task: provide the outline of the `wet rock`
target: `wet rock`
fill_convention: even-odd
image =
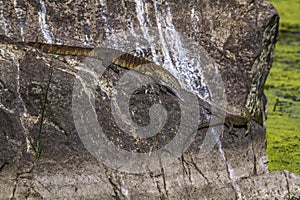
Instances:
[[[88,1],[45,1],[46,11],[39,1],[27,2],[23,1],[9,2],[0,5],[2,19],[0,32],[9,37],[1,37],[0,54],[0,199],[15,198],[47,199],[61,198],[74,199],[89,198],[112,199],[220,199],[225,197],[229,199],[284,198],[300,196],[299,176],[286,171],[269,173],[267,165],[265,127],[261,126],[263,122],[262,90],[271,65],[278,24],[278,14],[270,4],[262,1],[206,1],[149,2],[140,5],[133,1],[110,1],[108,4]],[[250,108],[253,116],[251,132],[246,135],[246,126],[235,126],[231,132],[228,127],[215,126],[208,130],[204,128],[191,135],[180,135],[180,126],[191,134],[192,120],[184,124],[180,121],[183,116],[180,99],[165,86],[154,83],[137,88],[128,101],[113,107],[114,95],[123,95],[121,90],[114,90],[127,71],[116,66],[107,67],[103,60],[72,56],[60,56],[45,54],[36,49],[15,43],[22,40],[29,41],[41,41],[93,47],[100,44],[111,44],[111,40],[117,44],[119,40],[128,41],[125,33],[145,27],[156,27],[169,28],[174,26],[177,32],[193,40],[200,50],[206,63],[217,66],[224,82],[228,103],[228,111],[236,111],[245,106]],[[162,130],[156,134],[144,132],[148,137],[140,138],[123,130],[130,122],[126,116],[120,115],[123,128],[113,114],[118,114],[128,104],[130,118],[137,126],[144,127],[155,122]],[[205,121],[212,117],[210,107],[205,101],[198,99],[199,111],[193,113],[197,105],[189,106],[188,113],[198,121]],[[177,149],[166,149],[156,158],[154,154],[168,144],[174,145],[178,141]],[[144,163],[140,162],[139,157],[129,157],[138,154],[157,159],[154,165],[146,158]],[[138,11],[142,8],[148,12],[143,25]],[[198,85],[192,86],[202,91],[198,94],[207,94],[200,80]],[[177,137],[191,140],[186,149]],[[102,77],[95,77],[93,65],[102,73]],[[191,76],[201,79],[197,76],[199,69],[195,69]],[[208,137],[211,133],[223,135],[223,137]],[[132,81],[127,79],[121,84],[130,85]],[[158,104],[163,105],[165,110],[152,106]],[[118,147],[116,151],[109,151],[111,146]],[[98,131],[97,124],[101,126],[103,133]],[[144,169],[143,173],[137,173],[136,169]],[[127,52],[126,47],[115,47]],[[107,137],[109,146],[104,146]],[[38,160],[39,150],[41,146],[41,154]],[[78,86],[82,90],[73,90]],[[123,155],[119,152],[130,152]],[[45,19],[41,13],[45,11]],[[78,111],[86,111],[78,115]],[[91,83],[85,85],[85,80]],[[91,100],[89,105],[85,100]],[[96,118],[99,122],[94,124]]]

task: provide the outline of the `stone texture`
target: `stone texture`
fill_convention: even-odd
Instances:
[[[169,2],[161,1],[157,2],[157,9],[162,18],[167,18],[168,6],[171,11],[173,24],[177,31],[199,43],[203,47],[219,66],[226,89],[226,93],[229,105],[231,109],[244,107],[246,105],[261,119],[261,102],[263,86],[270,67],[277,29],[278,16],[271,5],[263,1],[231,1],[227,2],[221,1],[199,1],[187,2],[183,1]],[[9,26],[2,33],[6,32],[9,37],[19,40],[34,41],[38,39],[58,43],[83,46],[84,45],[95,46],[110,38],[113,33],[126,32],[132,28],[141,29],[141,25],[137,15],[135,1],[123,1],[120,5],[119,1],[111,1],[107,3],[102,3],[87,0],[83,1],[52,1],[46,2],[47,8],[46,19],[48,34],[42,31],[43,27],[39,21],[39,13],[41,5],[36,2],[17,1],[17,5],[8,2],[2,5],[3,19]],[[145,21],[144,26],[153,27],[157,26],[154,3],[146,2],[145,7],[148,11],[149,22]]]
[[[259,125],[263,123],[261,98],[264,82],[271,66],[278,24],[278,15],[271,5],[263,1],[223,1],[219,0],[207,1],[195,1],[157,2],[157,8],[162,17],[166,19],[169,5],[172,15],[172,21],[177,31],[192,39],[204,48],[220,70],[224,81],[230,110],[246,106],[251,107],[256,120],[251,122],[252,131],[245,137],[245,127],[235,127],[230,135],[227,127],[219,144],[215,146],[205,157],[199,157],[198,153],[207,133],[205,128],[199,131],[189,149],[173,163],[156,171],[150,171],[145,174],[131,174],[112,169],[97,160],[85,147],[75,127],[72,110],[73,83],[79,80],[78,72],[88,68],[86,60],[80,57],[47,55],[33,48],[14,43],[16,41],[35,41],[37,37],[48,42],[47,33],[52,42],[83,46],[94,46],[110,38],[113,33],[130,30],[130,22],[139,29],[140,23],[137,17],[135,1],[110,1],[106,4],[93,1],[45,1],[47,10],[46,21],[49,31],[45,34],[45,24],[41,24],[38,13],[42,6],[39,1],[25,1],[19,0],[14,3],[0,1],[1,21],[0,33],[9,37],[1,36],[0,56],[0,199],[44,199],[80,199],[84,198],[111,199],[211,199],[250,199],[273,198],[286,199],[293,196],[300,198],[300,176],[285,171],[268,174],[267,164],[265,128]],[[151,152],[149,146],[157,148],[173,139],[180,115],[178,99],[155,84],[140,90],[132,97],[131,110],[135,112],[134,121],[140,125],[149,121],[149,107],[154,103],[161,102],[168,107],[167,112],[171,117],[168,126],[162,133],[149,140],[145,140],[140,147],[129,137],[117,127],[110,113],[111,92],[114,85],[126,70],[120,68],[118,73],[108,68],[99,82],[100,86],[95,93],[95,109],[102,126],[114,144],[127,150],[142,152]],[[40,131],[43,150],[40,159],[35,159],[33,150],[28,141],[36,144]],[[144,25],[157,26],[153,2],[146,2],[150,20]],[[201,121],[208,118],[207,104],[199,99]],[[42,129],[40,129],[40,121],[49,80],[48,96]]]

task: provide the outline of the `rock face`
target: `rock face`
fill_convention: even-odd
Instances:
[[[263,1],[231,0],[158,2],[128,1],[47,1],[20,1],[0,3],[0,31],[1,35],[0,57],[0,199],[25,199],[59,198],[76,199],[88,198],[107,199],[214,199],[248,199],[300,197],[300,177],[286,171],[269,173],[267,165],[265,127],[261,126],[264,122],[262,99],[264,83],[271,66],[278,25],[278,14],[271,5]],[[113,55],[106,55],[102,60],[83,57],[50,55],[33,48],[16,43],[16,41],[34,41],[38,38],[42,42],[81,46],[116,48],[123,51],[151,48],[152,54],[159,46],[163,51],[163,61],[167,60],[166,50],[170,51],[171,61],[175,63],[182,49],[187,49],[186,54],[194,59],[195,48],[200,51],[202,68],[189,68],[189,74],[177,65],[172,73],[189,92],[182,92],[183,102],[172,90],[155,82],[136,88],[130,98],[123,97],[124,90],[115,90],[116,87],[130,86],[134,78],[141,79],[138,74],[133,74],[131,79],[122,79],[127,71],[111,64]],[[210,84],[217,80],[211,75],[217,67],[225,89],[228,113],[234,113],[244,107],[249,108],[252,114],[251,131],[246,135],[246,126],[232,128],[217,126],[203,129],[191,134],[197,125],[209,119],[215,108],[204,101],[209,93],[201,75],[204,73]],[[133,127],[129,119],[142,129],[142,137],[136,137],[137,131],[134,126],[130,133],[125,131]],[[178,41],[185,36],[189,42],[171,43],[167,39]],[[122,113],[124,106],[129,108],[129,117]],[[117,102],[114,95],[121,96],[124,101]],[[151,132],[156,126],[160,127],[155,135]],[[190,134],[186,135],[177,130],[184,130]],[[192,81],[186,81],[186,76],[190,76]],[[149,129],[148,124],[157,125]],[[161,110],[158,103],[166,109]]]

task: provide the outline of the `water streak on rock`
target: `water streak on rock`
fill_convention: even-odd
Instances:
[[[216,141],[217,146],[222,158],[226,165],[227,171],[230,179],[232,183],[232,186],[237,196],[237,199],[242,199],[242,196],[240,186],[238,185],[234,171],[234,170],[231,165],[228,161],[228,160],[222,147],[222,144],[220,140],[220,136],[217,133],[216,129],[212,128],[212,130],[214,133],[214,134]],[[222,131],[224,131],[223,129]]]
[[[16,57],[12,57],[13,62],[17,67],[17,74],[16,78],[17,84],[17,95],[22,107],[20,113],[20,119],[21,125],[24,131],[26,140],[26,151],[29,152],[30,152],[31,146],[30,140],[30,136],[28,128],[26,126],[27,123],[26,120],[29,116],[26,106],[21,94],[20,89],[21,89],[20,76],[21,71],[20,68],[20,64],[17,58]]]
[[[155,1],[154,0],[152,5],[154,9],[155,22],[157,27],[157,32],[154,37],[149,27],[153,27],[153,23],[151,23],[146,3],[142,0],[135,0],[136,6],[136,17],[138,18],[139,24],[143,37],[148,41],[154,60],[154,62],[163,60],[163,67],[179,80],[183,88],[196,94],[201,98],[205,99],[209,99],[209,93],[200,95],[199,90],[203,90],[206,86],[204,75],[202,71],[200,57],[195,49],[190,49],[185,45],[181,34],[178,33],[173,22],[171,9],[169,4],[165,3],[166,8],[162,6]],[[163,55],[157,55],[157,48],[161,49]],[[131,33],[133,29],[131,24]],[[199,80],[202,82],[199,84]]]
[[[44,40],[48,43],[53,43],[53,35],[48,26],[46,22],[46,6],[44,1],[42,0],[39,1],[41,6],[41,11],[38,12],[39,18],[38,16],[40,27],[41,28],[44,38]]]
[[[4,2],[0,1],[0,27],[4,29],[4,33],[6,37],[7,35],[9,38],[9,27],[4,16],[3,11],[3,3]]]
[[[162,17],[162,13],[159,12],[157,2],[155,1],[153,2],[155,13],[156,21],[159,32],[159,36],[162,47],[162,49],[164,56],[164,67],[172,73],[176,77],[178,77],[177,71],[174,65],[173,64],[170,53],[169,48],[167,43],[167,39],[168,37],[165,38],[164,29],[161,27],[166,27],[166,25],[163,15]]]
[[[104,24],[105,32],[106,36],[109,41],[115,41],[116,39],[114,28],[113,29],[112,24],[109,23],[108,16],[108,12],[107,1],[105,0],[100,0],[101,9],[100,10],[102,18]],[[117,43],[113,43],[117,45],[113,47],[117,49],[118,49]]]
[[[10,109],[6,107],[1,103],[0,104],[0,109],[2,109],[7,112],[11,114],[14,114],[15,112],[15,111]]]
[[[136,6],[136,10],[135,8],[136,13],[136,17],[138,18],[140,28],[142,32],[143,36],[147,41],[150,47],[152,54],[155,62],[157,59],[156,46],[155,39],[151,36],[149,28],[150,26],[150,21],[147,7],[144,1],[145,0],[135,0]],[[158,64],[157,62],[156,64]]]
[[[23,42],[25,39],[24,32],[24,28],[26,20],[26,14],[24,10],[23,11],[20,5],[19,7],[17,0],[14,0],[14,6],[15,12],[17,16],[17,20],[19,24],[20,28],[20,35],[22,39]]]

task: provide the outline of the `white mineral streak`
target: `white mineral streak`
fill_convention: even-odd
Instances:
[[[30,115],[28,114],[26,106],[21,94],[21,80],[20,82],[21,77],[20,62],[19,64],[20,57],[25,56],[20,54],[20,52],[18,52],[6,45],[7,46],[0,46],[0,55],[4,57],[9,59],[12,63],[14,67],[15,65],[17,69],[16,80],[16,87],[17,85],[16,91],[18,100],[20,104],[15,110],[11,110],[4,107],[4,105],[0,104],[0,108],[1,108],[10,113],[19,113],[20,120],[22,128],[23,128],[26,139],[26,148],[27,152],[30,152],[31,147],[29,138],[30,138],[29,130],[26,126],[26,122],[31,120],[30,119]]]
[[[108,19],[108,13],[107,1],[105,0],[100,0],[101,9],[100,11],[102,15],[102,21],[103,19],[106,34],[107,40],[111,42],[109,43],[115,45],[110,48],[113,48],[118,49],[118,43],[116,42],[112,42],[117,40],[114,29],[113,30],[112,24],[109,24]]]
[[[130,22],[130,26],[129,29],[130,27],[130,32],[132,36],[137,37],[137,33],[136,32],[133,24],[131,20]],[[140,44],[138,40],[136,40],[135,43],[135,49],[138,50],[139,50],[140,46]]]
[[[9,35],[9,27],[4,16],[3,11],[4,10],[3,7],[3,1],[0,1],[0,26],[4,31],[5,36],[9,37],[10,33]]]
[[[17,74],[16,78],[17,84],[17,95],[20,102],[22,106],[22,110],[20,112],[20,119],[21,125],[24,131],[26,139],[26,151],[29,152],[30,152],[30,148],[31,148],[29,132],[28,128],[26,126],[26,120],[29,116],[25,104],[21,95],[20,88],[21,88],[20,77],[21,72],[20,69],[20,65],[18,59],[19,58],[13,57],[13,62],[16,67],[17,65]]]
[[[157,61],[156,44],[155,37],[151,36],[151,34],[149,28],[150,21],[146,4],[145,3],[143,0],[135,0],[136,6],[136,15],[139,22],[139,27],[141,31],[144,38],[145,39],[146,39],[149,46],[150,46],[154,61]],[[158,64],[160,63],[155,63]]]
[[[130,200],[129,191],[127,188],[127,187],[123,179],[120,180],[121,191],[124,196],[126,196],[127,199]]]
[[[170,50],[167,43],[167,40],[169,36],[167,35],[166,39],[163,32],[167,30],[164,30],[163,27],[166,27],[165,19],[159,11],[158,8],[157,3],[155,0],[153,3],[154,5],[156,21],[159,33],[159,37],[162,48],[162,49],[164,56],[164,67],[174,75],[175,75],[176,78],[179,78],[179,76],[178,72],[176,68],[173,64],[170,53]]]
[[[190,15],[191,17],[192,26],[195,32],[199,32],[199,25],[198,27],[199,18],[195,12],[195,3],[194,1],[190,1],[191,13]]]
[[[233,187],[238,198],[238,199],[242,199],[241,189],[236,180],[236,176],[235,175],[234,170],[231,165],[228,161],[224,151],[222,147],[222,143],[221,143],[219,135],[215,134],[217,132],[215,131],[214,130],[214,135],[217,142],[217,145],[222,158],[224,161],[226,165],[227,171],[229,175],[229,180],[230,178]],[[222,131],[224,131],[223,129]]]
[[[17,18],[20,28],[20,35],[23,42],[25,40],[24,33],[25,18],[23,11],[18,5],[17,0],[14,0],[14,6],[15,12],[17,16]]]
[[[39,0],[41,7],[41,11],[38,12],[39,18],[38,16],[40,27],[42,31],[44,39],[46,42],[47,43],[51,43],[49,44],[53,43],[53,35],[48,26],[46,22],[46,6],[44,1],[43,0]]]
[[[172,13],[169,5],[166,2],[167,9],[160,11],[159,10],[156,2],[154,2],[154,6],[156,17],[156,21],[159,31],[160,39],[165,59],[164,67],[168,70],[178,79],[180,83],[182,88],[193,93],[197,95],[203,99],[208,100],[210,96],[208,92],[205,96],[201,96],[199,90],[206,87],[205,78],[202,68],[200,60],[200,55],[194,46],[190,45],[190,41],[183,35],[177,32],[172,20]],[[197,84],[200,80],[201,84]],[[197,70],[197,72],[194,71]]]
[[[15,113],[15,111],[10,109],[6,107],[1,103],[0,104],[0,109],[1,109],[11,114]]]
[[[84,45],[90,45],[94,43],[94,41],[91,35],[85,34],[85,38]]]
[[[167,26],[166,31],[167,31],[166,35],[169,35],[169,48],[174,56],[175,60],[175,65],[178,72],[180,78],[184,80],[180,81],[186,83],[181,85],[186,88],[183,89],[187,89],[187,90],[196,92],[198,95],[198,88],[193,87],[194,85],[195,80],[193,79],[194,69],[196,68],[201,69],[201,66],[191,66],[190,64],[191,58],[189,58],[188,53],[189,50],[183,47],[181,37],[177,31],[176,30],[174,25],[172,21],[172,16],[171,11],[169,5],[167,8],[167,14],[166,18]],[[201,80],[204,80],[203,74],[199,73]],[[198,57],[201,55],[197,55]],[[197,63],[195,64],[199,64],[201,63]]]

